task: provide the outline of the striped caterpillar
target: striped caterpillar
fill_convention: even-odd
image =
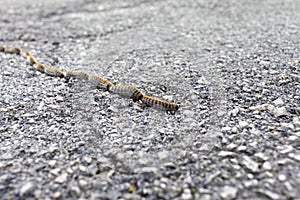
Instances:
[[[126,98],[130,98],[135,102],[141,100],[144,95],[143,95],[139,89],[133,86],[126,86],[116,85],[112,85],[109,89],[110,92],[113,93],[114,93]]]
[[[95,86],[99,89],[103,89],[107,91],[109,91],[109,88],[114,85],[110,82],[96,75],[90,75],[88,78],[88,80],[91,84]]]
[[[33,65],[38,64],[38,63],[32,55],[31,57],[31,54],[27,51],[22,52],[24,53],[25,57],[27,57],[28,64],[32,66]]]
[[[164,110],[171,113],[171,114],[175,114],[175,112],[179,109],[179,105],[175,103],[172,103],[167,101],[161,100],[151,97],[144,95],[141,100],[145,105],[149,106],[162,110]]]
[[[178,104],[158,99],[144,95],[138,88],[133,86],[129,86],[115,85],[109,81],[102,78],[96,75],[91,75],[85,72],[76,71],[72,70],[63,71],[57,68],[53,67],[47,66],[36,61],[36,60],[28,51],[24,51],[16,47],[12,47],[8,48],[0,45],[0,52],[8,53],[12,54],[21,55],[21,54],[25,56],[29,65],[33,66],[34,69],[43,73],[50,76],[64,78],[68,81],[72,78],[81,80],[85,80],[94,86],[98,89],[103,89],[112,93],[120,95],[121,97],[130,98],[135,102],[140,101],[146,105],[153,107],[158,109],[167,111],[169,113],[174,114],[179,108]]]
[[[7,53],[20,55],[21,51],[19,48],[15,47],[12,47],[8,48],[4,48],[4,52]]]
[[[65,78],[68,82],[70,78],[72,78],[86,80],[90,77],[89,76],[87,73],[83,72],[76,71],[72,70],[68,70],[67,72],[66,70]]]

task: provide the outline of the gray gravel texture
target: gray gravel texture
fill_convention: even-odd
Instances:
[[[0,0],[0,43],[6,46],[15,46],[29,50],[39,62],[60,68],[80,70],[97,74],[115,83],[135,85],[148,95],[180,103],[181,107],[175,115],[170,115],[103,91],[98,91],[77,80],[66,83],[62,79],[50,77],[32,70],[21,57],[0,53],[0,199],[193,199],[275,199],[300,199],[300,40],[300,1],[260,0],[248,1],[191,1],[169,0],[161,1],[139,0],[93,1],[68,0],[34,1]]]

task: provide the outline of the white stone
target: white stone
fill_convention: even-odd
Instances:
[[[273,103],[278,106],[279,105],[283,105],[284,103],[282,99],[280,98],[279,98],[275,100],[274,99]]]
[[[63,102],[64,100],[65,99],[61,96],[59,95],[55,97],[55,100],[58,102]]]
[[[22,187],[21,185],[20,192],[20,196],[22,197],[33,191],[33,190],[35,186],[32,182],[26,182]]]
[[[156,174],[158,171],[159,170],[155,167],[143,167],[140,171],[143,173],[152,173]]]
[[[268,162],[264,162],[262,166],[263,169],[266,170],[271,170],[272,168],[271,163],[267,161]]]
[[[168,158],[170,156],[169,151],[163,150],[159,152],[158,151],[158,156],[160,160]]]
[[[273,114],[278,117],[287,116],[288,114],[288,113],[285,107],[280,107],[278,108],[274,108],[273,110]]]
[[[222,198],[222,199],[226,200],[230,200],[235,198],[237,194],[238,190],[237,188],[230,186],[224,186],[220,194],[220,195]]]
[[[279,197],[281,196],[273,192],[272,191],[259,189],[259,192],[266,195],[267,196],[271,199],[276,200],[282,199]]]
[[[68,175],[67,173],[64,173],[62,174],[55,179],[54,182],[62,184],[63,183],[67,181]]]
[[[286,176],[284,174],[280,174],[279,173],[278,178],[280,181],[285,181],[286,180]]]
[[[183,112],[183,116],[188,117],[186,118],[190,118],[193,117],[195,112],[190,110],[184,110]]]
[[[234,109],[230,111],[229,110],[229,114],[228,112],[229,116],[233,116],[233,117],[237,116],[237,115],[239,112],[239,108],[236,108]]]
[[[240,121],[239,123],[239,127],[242,128],[244,128],[248,126],[248,122],[244,121]]]
[[[258,180],[254,179],[253,180],[245,181],[244,185],[245,185],[246,188],[253,187],[253,186],[257,186],[258,184]]]
[[[224,132],[232,130],[231,129],[231,127],[227,127],[229,126],[225,127],[222,127],[221,131],[225,131]]]
[[[255,154],[254,155],[254,156],[259,158],[265,161],[269,159],[268,158],[264,153],[260,152],[259,152]]]
[[[218,154],[218,156],[223,157],[231,157],[237,154],[233,153],[235,152],[225,151],[220,151]]]
[[[83,165],[79,165],[79,170],[82,172],[86,172],[87,171],[87,167],[86,167]]]
[[[293,159],[298,160],[296,161],[300,162],[300,154],[290,153],[289,152],[288,156]]]
[[[243,156],[243,159],[242,164],[249,170],[254,173],[258,172],[259,170],[259,164],[253,160],[249,157],[247,156]]]
[[[248,148],[245,146],[239,146],[237,149],[237,151],[244,151]]]
[[[50,160],[48,163],[48,164],[50,167],[54,167],[56,165],[57,161],[55,160]]]
[[[84,187],[88,185],[88,182],[86,180],[80,179],[78,183],[80,187]]]
[[[189,200],[193,198],[192,194],[191,193],[190,189],[186,188],[185,188],[181,196],[182,199],[185,200]]]
[[[283,128],[289,129],[293,130],[295,127],[292,123],[280,123],[280,126]]]
[[[52,196],[55,200],[56,199],[60,198],[62,194],[60,194],[62,193],[58,191],[54,193],[53,192]]]
[[[90,164],[92,162],[92,158],[87,156],[86,156],[82,159],[88,164]]]
[[[80,195],[81,190],[80,189],[78,186],[72,185],[74,186],[70,186],[70,190],[74,192],[76,195]]]
[[[290,145],[286,145],[288,146],[284,146],[283,145],[282,150],[278,151],[282,154],[291,153],[289,152],[293,151],[294,148]]]

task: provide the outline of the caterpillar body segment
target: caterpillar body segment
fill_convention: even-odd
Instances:
[[[65,78],[68,82],[70,78],[80,79],[84,80],[88,80],[89,76],[90,75],[84,72],[76,71],[72,70],[68,70],[68,72],[67,70],[65,74]]]
[[[167,101],[161,100],[151,97],[144,95],[141,100],[145,105],[156,108],[157,109],[164,110],[171,113],[171,114],[175,114],[175,112],[179,109],[179,105],[175,103],[172,103]]]
[[[5,47],[1,45],[0,46],[0,52],[5,52]]]
[[[117,94],[121,96],[126,98],[130,98],[134,101],[138,101],[142,99],[143,95],[141,91],[137,88],[133,86],[128,86],[114,85],[110,87],[109,90],[112,93]]]
[[[65,76],[64,72],[54,67],[46,66],[45,65],[44,73],[50,76],[64,78]]]
[[[109,91],[110,87],[114,85],[113,84],[107,80],[104,79],[96,75],[90,75],[88,78],[88,80],[91,84],[95,86],[99,89],[103,89]]]
[[[27,51],[22,51],[22,53],[26,56],[28,64],[32,66],[33,65],[37,64],[38,63],[32,55]]]
[[[44,73],[45,73],[46,66],[42,64],[38,63],[36,63],[32,66],[34,66],[34,70],[35,68],[36,70],[41,72]]]
[[[20,55],[21,51],[18,47],[12,47],[8,48],[5,48],[4,52],[5,50],[5,53],[15,54]]]

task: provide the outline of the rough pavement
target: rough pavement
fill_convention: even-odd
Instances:
[[[275,0],[257,1],[181,1],[177,0],[145,1],[130,0],[125,1],[79,1],[75,0],[35,1],[0,0],[0,44],[29,50],[39,62],[63,69],[81,70],[97,74],[115,83],[136,85],[145,93],[153,96],[180,103],[181,107],[178,113],[173,116],[105,92],[93,90],[77,80],[66,84],[62,79],[50,77],[32,70],[19,56],[0,53],[0,195],[2,199],[177,199],[300,199],[300,84],[300,11],[300,2]]]

